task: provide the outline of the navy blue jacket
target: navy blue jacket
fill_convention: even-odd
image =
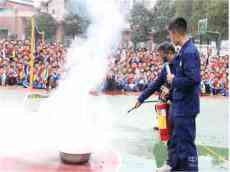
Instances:
[[[142,103],[156,91],[160,91],[161,86],[167,82],[167,71],[165,65],[162,70],[157,79],[149,84],[148,86],[142,93],[138,98],[138,100],[141,104]],[[170,68],[171,70],[171,66],[170,64]]]
[[[197,49],[194,45],[191,40],[188,40],[183,46],[180,51],[178,56],[174,59],[173,66],[173,72],[175,76],[172,83],[173,95],[172,107],[172,111],[174,116],[196,116],[200,111],[200,102],[199,98],[200,92],[200,84],[201,80],[200,69],[200,58],[199,53]]]

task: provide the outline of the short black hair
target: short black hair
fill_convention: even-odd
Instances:
[[[187,24],[186,20],[182,17],[179,17],[174,19],[169,23],[168,30],[170,31],[174,31],[179,33],[184,34],[187,32]]]
[[[163,51],[164,54],[168,54],[170,50],[171,51],[174,53],[175,53],[175,49],[173,45],[169,42],[165,42],[167,41],[163,42],[158,46],[157,50],[159,51]]]
[[[168,51],[172,51],[174,55],[176,52],[175,47],[172,45],[171,44]]]

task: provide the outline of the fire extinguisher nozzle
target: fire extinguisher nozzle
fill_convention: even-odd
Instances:
[[[136,109],[134,106],[132,109],[131,107],[130,111],[129,109],[127,113],[129,113]]]

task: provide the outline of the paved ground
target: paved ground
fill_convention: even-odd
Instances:
[[[147,104],[132,113],[128,115],[127,110],[134,104],[136,97],[131,95],[129,96],[93,96],[90,103],[101,101],[106,108],[102,110],[112,122],[112,127],[108,127],[108,132],[111,136],[110,141],[110,146],[103,151],[105,152],[92,155],[91,163],[85,166],[69,166],[61,164],[58,158],[58,150],[53,149],[47,150],[40,146],[35,147],[34,153],[30,151],[30,154],[24,154],[25,150],[28,148],[30,143],[34,143],[30,139],[42,138],[38,134],[45,135],[45,128],[37,131],[37,137],[31,136],[24,142],[26,146],[22,146],[20,154],[14,155],[13,148],[11,154],[6,156],[3,154],[0,155],[0,172],[70,172],[74,171],[85,172],[92,171],[105,172],[112,172],[119,168],[118,172],[141,172],[139,171],[152,172],[156,167],[156,161],[157,157],[153,153],[153,148],[159,141],[157,134],[152,131],[154,117],[153,104]],[[228,142],[228,100],[225,98],[202,98],[201,105],[202,110],[197,120],[197,143],[202,144],[227,148]],[[23,107],[23,112],[28,113],[39,114],[41,99],[26,99],[27,92],[22,90],[8,89],[0,89],[0,103],[6,114],[12,107],[17,106]],[[219,163],[215,163],[215,158],[211,156],[203,155],[199,157],[201,171],[208,172],[224,172],[228,170],[223,167],[226,164]],[[33,116],[28,120],[26,116],[24,121],[20,121],[20,113],[15,119],[19,121],[24,125],[28,125],[35,128],[43,121],[36,116],[37,125],[30,125],[24,122],[34,121]],[[3,139],[15,140],[11,138],[21,134],[14,131],[7,134],[11,136]],[[4,118],[5,114],[1,114],[0,121],[9,121]],[[46,143],[46,138],[40,141],[42,144]],[[0,147],[0,152],[4,152],[4,147]],[[18,143],[12,143],[12,146],[16,146]],[[20,137],[25,140],[24,134]],[[23,132],[19,127],[18,131]],[[50,142],[47,139],[47,144]],[[51,135],[49,139],[53,137]],[[46,125],[44,121],[44,126]]]

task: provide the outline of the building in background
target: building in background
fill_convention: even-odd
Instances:
[[[35,11],[33,0],[2,0],[4,1],[0,1],[0,39],[3,38],[8,38],[8,37],[20,39],[25,39],[25,26],[26,18],[28,18],[34,15],[36,10]]]
[[[132,10],[133,6],[137,3],[139,3],[143,4],[146,8],[151,9],[154,7],[156,0],[119,0],[119,4],[122,14],[128,18],[131,10]],[[122,33],[122,41],[120,45],[120,48],[134,48],[134,45],[132,41],[132,29],[127,23],[127,25],[124,29]],[[152,29],[148,36],[148,40],[145,44],[145,48],[146,46],[149,50],[154,51],[155,49],[155,41],[154,37],[155,35],[155,31]]]
[[[43,12],[49,13],[58,23],[58,26],[56,34],[56,40],[59,41],[63,41],[64,35],[64,19],[67,11],[67,7],[68,7],[70,1],[68,0],[48,0],[48,1],[41,4],[40,11]]]
[[[134,48],[134,46],[132,40],[132,32],[129,24],[125,24],[127,25],[123,28],[122,34],[122,38],[120,43],[119,46],[120,49],[130,49]]]
[[[48,1],[41,3],[41,11],[44,12],[51,14],[54,18],[55,20],[59,21],[63,21],[64,19],[64,18],[66,11],[66,2],[67,4],[68,0],[48,0]]]

